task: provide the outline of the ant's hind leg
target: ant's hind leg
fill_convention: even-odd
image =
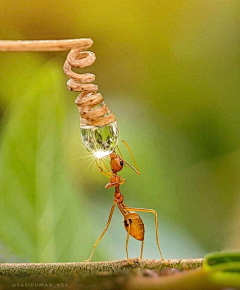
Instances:
[[[142,260],[143,250],[144,240],[143,238],[141,245],[141,249],[140,260]]]
[[[128,243],[129,239],[130,227],[130,222],[127,220],[129,226],[128,229],[126,241],[126,246],[125,247],[126,251],[127,259],[130,265],[131,265],[135,264],[129,259],[128,254]]]
[[[159,242],[158,231],[158,220],[157,213],[156,211],[152,209],[136,208],[125,207],[124,209],[128,211],[132,211],[147,212],[154,213],[155,217],[155,223],[156,237],[156,241],[158,248],[161,258],[161,260],[164,260],[164,258],[163,258]]]
[[[91,259],[93,255],[95,249],[101,239],[107,230],[110,224],[114,209],[114,208],[116,204],[117,203],[114,203],[111,209],[108,220],[107,224],[104,230],[97,241],[96,242],[93,247],[92,253],[91,254],[89,258],[90,259],[88,259],[83,262],[89,262]]]

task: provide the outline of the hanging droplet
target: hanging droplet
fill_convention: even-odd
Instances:
[[[112,153],[116,146],[117,146],[118,141],[119,129],[118,131],[117,121],[115,121],[111,123],[104,126],[91,126],[87,125],[85,126],[81,126],[81,135],[82,141],[87,150],[91,152],[96,158],[100,159]]]

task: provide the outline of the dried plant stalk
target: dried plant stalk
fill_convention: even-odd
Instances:
[[[16,41],[10,40],[1,40],[0,43],[0,51],[5,52],[10,51],[14,52],[27,51],[27,52],[32,51],[61,51],[68,50],[76,48],[80,48],[83,50],[89,47],[89,43],[93,44],[92,40],[88,38],[82,38],[80,39],[75,39],[53,40],[28,40],[24,41],[20,40]]]
[[[98,92],[98,86],[90,83],[95,80],[95,75],[89,73],[81,74],[72,71],[72,67],[77,68],[83,68],[92,65],[96,58],[94,53],[85,50],[93,45],[93,41],[88,38],[83,38],[81,39],[51,40],[14,41],[0,41],[0,51],[4,52],[9,51],[15,52],[26,51],[62,51],[72,49],[68,55],[64,65],[64,72],[70,79],[67,83],[68,88],[72,91],[81,92],[77,97],[75,101],[80,114],[80,122],[81,126],[91,125],[94,126],[103,126],[113,122],[116,120],[115,115],[109,110],[108,106],[104,103],[102,95]]]
[[[115,115],[109,110],[108,106],[104,103],[102,95],[98,92],[98,86],[94,84],[90,84],[95,80],[95,75],[87,73],[83,74],[79,74],[72,71],[71,67],[78,68],[84,68],[93,64],[96,58],[94,53],[87,51],[85,51],[81,48],[75,48],[77,49],[72,49],[68,55],[63,68],[64,72],[70,79],[67,83],[68,88],[72,91],[81,92],[77,97],[75,101],[79,111],[80,115],[80,124],[83,128],[88,125],[93,126],[103,126],[113,122],[116,120]],[[90,41],[87,49],[93,44]]]

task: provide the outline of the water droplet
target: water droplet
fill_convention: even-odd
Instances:
[[[87,150],[91,152],[96,158],[102,158],[112,153],[112,152],[115,148],[117,146],[118,140],[119,131],[118,130],[117,121],[111,123],[104,126],[87,126],[81,127],[81,135],[82,141]]]

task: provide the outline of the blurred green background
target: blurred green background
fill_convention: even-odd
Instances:
[[[193,0],[107,1],[19,0],[13,1],[1,0],[0,17],[0,39],[55,39],[88,37],[93,39],[95,45],[90,49],[96,53],[97,62],[82,71],[96,74],[96,82],[106,102],[117,117],[120,131],[120,139],[126,140],[132,149],[142,174],[138,176],[128,168],[124,169],[121,175],[128,180],[121,188],[128,206],[151,208],[158,210],[160,242],[164,258],[176,258],[199,257],[210,251],[224,249],[239,248],[240,189],[240,77],[240,2],[231,0],[205,1]],[[74,101],[77,94],[66,90],[67,79],[61,70],[68,52],[55,53],[0,53],[0,95],[1,133],[0,182],[0,262],[40,262],[81,261],[89,257],[93,245],[106,225],[114,193],[113,189],[104,190],[107,178],[100,174],[86,150],[81,144],[79,125],[79,115]],[[125,258],[125,243],[126,235],[121,214],[116,210],[108,231],[96,249],[93,260]],[[146,228],[144,258],[160,258],[155,242],[154,215],[142,213]],[[131,238],[129,248],[130,257],[139,257],[141,243]],[[131,163],[127,150],[120,144],[124,157]]]

